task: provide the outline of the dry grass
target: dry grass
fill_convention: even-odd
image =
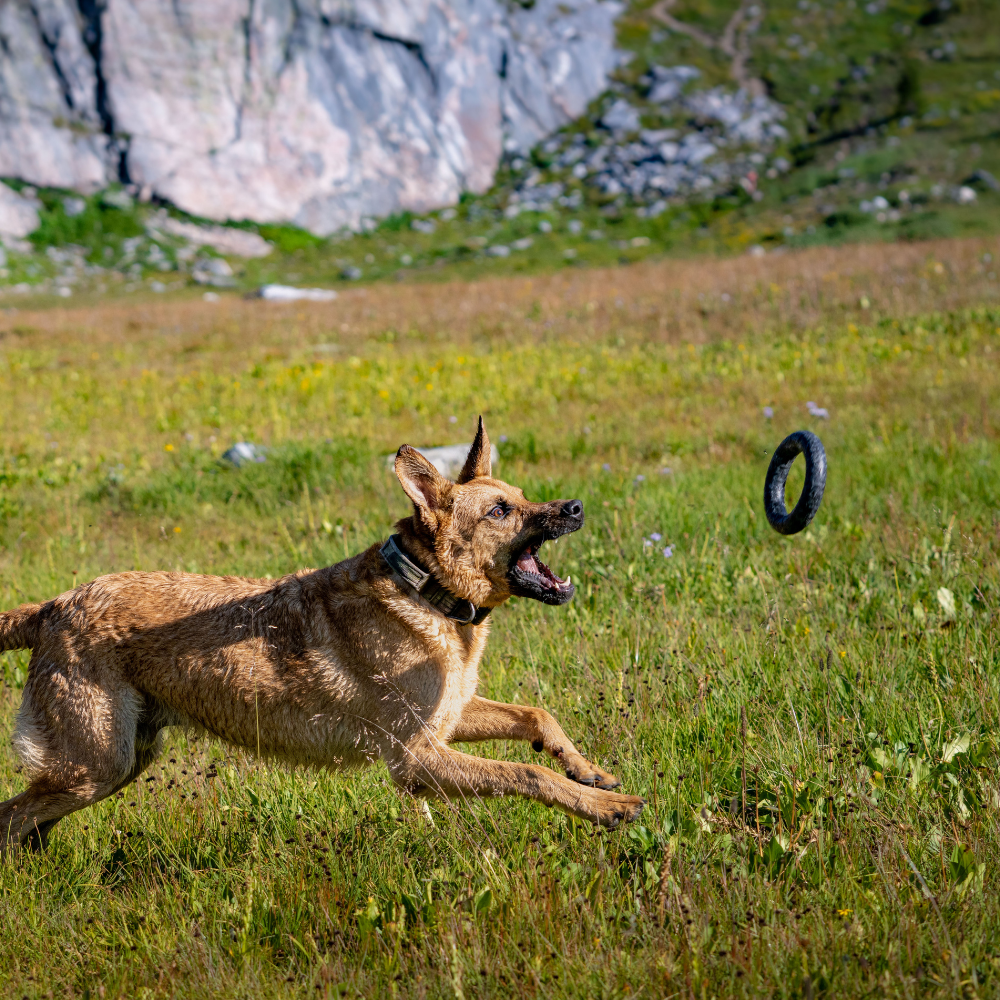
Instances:
[[[609,336],[698,343],[772,330],[782,332],[880,316],[896,318],[997,300],[1000,290],[996,275],[1000,241],[992,238],[817,248],[760,258],[745,256],[720,260],[664,260],[608,270],[573,270],[528,278],[508,277],[470,282],[385,285],[344,291],[334,304],[278,305],[226,296],[219,303],[152,297],[141,303],[123,302],[39,311],[8,311],[0,320],[0,333],[7,347],[29,342],[35,349],[48,348],[78,364],[91,352],[117,348],[145,367],[161,359],[180,364],[222,360],[238,369],[265,354],[293,355],[316,346],[336,344],[351,353],[368,338],[394,336],[398,348],[428,346],[440,341],[459,347],[475,341],[572,340],[584,343]],[[993,254],[994,264],[983,263],[984,253]],[[121,360],[104,358],[117,367]]]

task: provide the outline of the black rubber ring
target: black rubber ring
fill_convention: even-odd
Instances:
[[[774,453],[767,472],[764,490],[764,508],[769,523],[779,534],[790,535],[799,532],[809,524],[819,509],[825,490],[827,467],[825,451],[819,437],[808,431],[799,431],[791,434],[783,440]],[[800,497],[792,512],[788,513],[785,504],[785,487],[789,471],[796,457],[801,453],[805,456],[805,483]]]

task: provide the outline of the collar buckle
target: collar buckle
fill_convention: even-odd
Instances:
[[[490,608],[477,608],[472,602],[458,597],[435,580],[429,571],[425,570],[406,555],[398,544],[399,535],[391,535],[380,551],[387,564],[401,579],[415,589],[424,599],[437,608],[447,617],[462,625],[471,624],[480,624],[490,613]]]

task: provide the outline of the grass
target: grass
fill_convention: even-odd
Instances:
[[[217,303],[154,300],[0,317],[0,603],[44,598],[109,570],[168,568],[261,575],[332,562],[383,536],[407,505],[380,457],[405,441],[422,446],[468,439],[480,411],[501,451],[500,473],[535,498],[582,497],[589,523],[554,552],[553,568],[578,582],[577,599],[562,609],[516,601],[496,615],[480,688],[487,696],[548,707],[582,748],[650,801],[639,824],[606,835],[525,801],[432,806],[435,828],[390,788],[382,766],[345,774],[280,771],[213,742],[169,741],[170,751],[135,786],[57,826],[49,852],[0,865],[0,992],[11,997],[339,997],[990,996],[1000,985],[998,639],[1000,309],[982,257],[996,245],[971,242],[804,252],[760,260],[673,264],[345,294],[335,304],[282,307],[224,297]],[[760,495],[770,450],[800,426],[821,434],[831,463],[825,504],[806,533],[785,539],[765,525]],[[9,734],[26,674],[26,653],[1,657],[0,726]],[[237,438],[269,446],[268,462],[236,471],[217,458]],[[8,743],[0,751],[2,794],[21,787]],[[511,759],[536,759],[526,745],[496,744],[475,751]],[[805,401],[829,408],[830,421],[812,421]]]

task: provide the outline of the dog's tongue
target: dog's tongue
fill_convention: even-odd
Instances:
[[[530,549],[524,552],[518,559],[516,565],[521,571],[539,576],[550,588],[566,589],[569,585],[569,580],[563,580],[551,571],[547,565],[537,558],[537,552]]]
[[[542,572],[534,552],[529,550],[522,553],[517,562],[517,567],[523,571],[540,575]]]

